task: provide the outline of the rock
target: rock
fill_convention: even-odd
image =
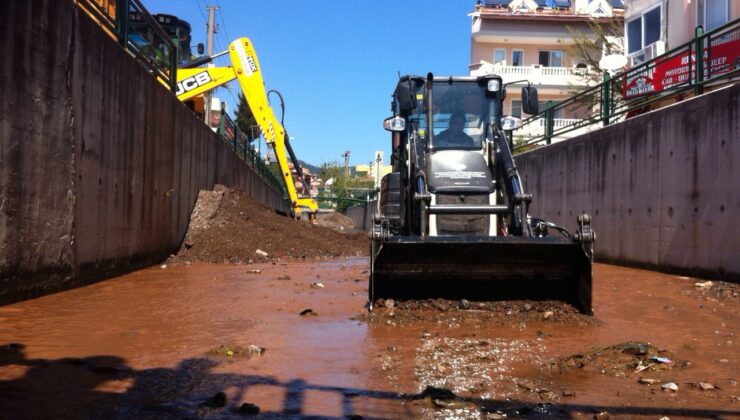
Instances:
[[[595,420],[606,420],[610,419],[610,416],[608,412],[606,411],[602,411],[602,412],[595,414],[594,417]]]
[[[716,389],[716,388],[713,384],[704,382],[699,382],[699,384],[698,385],[700,389],[704,391],[709,390]]]
[[[518,382],[517,381],[517,385],[520,387],[525,389],[529,391],[535,391],[536,389],[536,387],[533,382],[527,380]]]
[[[167,269],[167,264],[164,264],[159,267],[162,269]]]
[[[262,270],[258,269],[250,269],[246,271],[248,272],[246,273],[251,274],[261,274]]]
[[[211,408],[220,408],[225,406],[227,401],[227,395],[223,392],[218,392],[201,404],[203,406]]]
[[[664,416],[659,419],[660,420],[669,420],[671,419],[667,416]]]
[[[276,279],[281,280],[289,280],[292,278],[289,275],[285,274],[280,276]]]
[[[707,281],[703,282],[697,282],[693,285],[697,288],[706,290],[710,288],[713,286],[713,282],[711,281]]]
[[[243,403],[240,407],[238,411],[240,414],[249,415],[255,415],[260,413],[260,408],[256,404],[248,403]]]
[[[626,344],[622,350],[623,353],[635,355],[646,355],[649,351],[649,344],[645,343],[637,342],[631,342]]]
[[[256,254],[261,256],[264,257],[268,257],[269,254],[266,252],[260,249],[257,249],[255,252]]]
[[[264,351],[265,353],[265,348],[255,345],[249,345],[247,349],[249,353],[258,355],[263,353]]]
[[[310,308],[307,308],[302,311],[301,311],[299,315],[302,316],[310,315],[313,316],[319,315]]]
[[[523,305],[523,309],[527,312],[531,311],[533,309],[533,305],[529,304],[530,303],[526,303]]]
[[[565,397],[574,397],[576,396],[576,392],[571,390],[566,390],[562,391],[562,396]]]
[[[661,388],[664,390],[672,391],[673,392],[677,392],[678,390],[678,386],[676,383],[672,382],[668,382],[663,384],[662,383]]]
[[[647,378],[639,378],[638,381],[639,383],[651,385],[658,383],[659,381],[655,379]]]
[[[309,286],[312,288],[325,288],[324,284],[319,282],[315,282],[317,283],[313,283]]]
[[[395,301],[392,299],[386,299],[384,302],[384,306],[389,309],[393,309],[395,306]]]
[[[468,300],[464,299],[461,299],[458,304],[458,308],[462,310],[466,310],[470,308],[470,303]]]
[[[543,314],[543,320],[546,320],[550,318],[554,315],[554,312],[552,311],[545,311]]]
[[[489,420],[502,420],[506,419],[506,416],[502,414],[498,413],[487,413],[486,415],[486,419]]]
[[[718,361],[719,363],[723,363],[724,364],[729,363],[729,360],[727,359],[719,359]]]

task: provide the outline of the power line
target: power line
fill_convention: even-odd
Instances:
[[[222,26],[224,30],[227,40],[231,40],[231,38],[225,23],[225,19],[223,17],[223,10],[220,4],[220,0],[216,0],[216,3],[219,8],[219,13],[221,20]]]

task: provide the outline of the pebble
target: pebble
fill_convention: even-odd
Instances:
[[[543,319],[546,320],[550,318],[554,315],[554,312],[552,311],[545,311],[543,314]]]
[[[458,305],[459,309],[464,310],[466,310],[470,308],[470,303],[468,300],[464,299],[460,300]]]
[[[246,273],[251,274],[261,274],[262,270],[258,269],[251,269],[246,271],[248,272]]]
[[[488,420],[501,420],[506,419],[506,416],[502,414],[498,413],[487,413],[486,418]]]
[[[713,384],[704,382],[699,382],[699,388],[702,390],[711,390],[716,388]]]
[[[606,420],[610,419],[610,416],[608,412],[607,411],[603,411],[594,415],[594,419],[597,420]]]
[[[256,254],[261,256],[264,257],[268,257],[269,254],[266,252],[260,249],[257,249],[255,252]]]
[[[718,361],[719,363],[723,363],[724,364],[729,363],[729,360],[727,359],[719,359]]]
[[[649,378],[640,378],[639,377],[638,382],[644,384],[652,385],[659,382],[658,380]]]
[[[244,403],[240,406],[239,411],[240,414],[251,415],[259,414],[260,412],[260,408],[256,404],[248,403]]]
[[[530,303],[525,303],[523,306],[524,310],[527,311],[527,312],[532,310],[533,309],[533,305],[529,304]]]
[[[167,264],[164,264],[159,267],[162,269],[167,269]]]
[[[277,278],[279,280],[289,280],[292,278],[289,275],[285,274],[286,275],[282,275]]]
[[[386,299],[384,302],[384,306],[389,309],[393,309],[395,306],[395,301],[392,299]]]
[[[312,288],[325,288],[324,284],[319,282],[315,282],[317,283],[313,283],[309,286]]]
[[[679,391],[678,390],[678,386],[676,383],[672,382],[668,382],[661,385],[661,387],[663,390],[667,390],[675,392]]]
[[[302,311],[301,311],[299,315],[302,316],[309,315],[314,316],[319,315],[310,308],[307,308]]]
[[[561,392],[564,397],[574,397],[576,396],[576,392],[571,390],[565,390]]]
[[[253,344],[253,345],[248,346],[248,351],[253,354],[260,354],[264,352],[265,350],[265,348],[258,346]]]

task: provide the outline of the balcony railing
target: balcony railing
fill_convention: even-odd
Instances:
[[[526,79],[532,83],[538,85],[568,86],[573,85],[585,85],[586,83],[584,76],[590,72],[591,68],[561,67],[551,67],[539,65],[521,66],[512,66],[494,65],[484,62],[471,65],[471,75],[475,76],[489,74],[495,74],[501,76],[504,83]]]

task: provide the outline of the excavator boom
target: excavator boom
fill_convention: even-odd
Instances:
[[[251,42],[248,38],[238,38],[230,44],[228,51],[232,66],[226,67],[190,68],[178,69],[177,78],[177,96],[182,102],[212,90],[233,80],[237,79],[246,100],[267,142],[274,150],[280,172],[287,190],[294,215],[298,217],[302,214],[302,209],[306,209],[309,215],[309,219],[314,220],[318,207],[316,201],[307,197],[299,197],[291,173],[288,161],[289,156],[303,183],[300,166],[291,148],[285,128],[277,118],[269,104],[257,56]]]

